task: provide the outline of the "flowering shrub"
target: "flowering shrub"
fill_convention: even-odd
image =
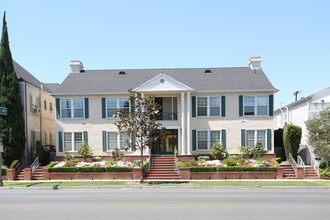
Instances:
[[[87,161],[88,162],[82,161],[78,162],[75,164],[70,161],[65,162],[63,161],[59,162],[58,162],[53,166],[54,168],[61,167],[132,167],[132,163],[130,162],[123,161],[119,161],[111,163],[106,163],[106,161],[95,162],[91,162]]]
[[[195,163],[191,163],[191,167],[211,166],[214,167],[232,167],[230,166],[237,167],[243,167],[247,168],[252,167],[277,167],[275,163],[271,161],[272,162],[266,161],[258,161],[253,159],[245,160],[238,160],[238,159],[234,161],[234,162],[230,160],[226,160],[222,161],[218,160],[212,160],[203,162],[199,161],[195,161]],[[228,162],[230,163],[225,163]]]

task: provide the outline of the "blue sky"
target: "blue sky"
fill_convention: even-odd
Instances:
[[[0,5],[0,12],[7,11],[7,19],[11,51],[14,59],[42,82],[62,82],[70,71],[69,60],[82,60],[86,69],[102,69],[200,67],[226,67],[247,66],[250,56],[262,56],[262,68],[274,86],[280,90],[275,96],[275,108],[279,107],[280,101],[290,103],[294,100],[293,91],[300,90],[299,98],[306,96],[330,86],[329,61],[330,63],[330,1],[301,1],[188,1],[123,1],[79,0],[35,1],[3,0]]]

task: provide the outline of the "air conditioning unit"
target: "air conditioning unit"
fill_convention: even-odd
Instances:
[[[33,113],[35,114],[39,114],[40,113],[40,109],[38,108],[33,108]]]

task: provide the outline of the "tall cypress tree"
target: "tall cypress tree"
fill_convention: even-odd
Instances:
[[[0,47],[0,107],[6,107],[8,111],[8,116],[0,116],[0,138],[4,145],[4,164],[9,165],[13,160],[18,159],[22,154],[24,150],[25,138],[24,128],[23,109],[21,101],[20,94],[19,82],[16,74],[14,69],[12,57],[9,45],[8,33],[7,29],[6,16],[6,12],[4,12],[3,21],[2,35]]]

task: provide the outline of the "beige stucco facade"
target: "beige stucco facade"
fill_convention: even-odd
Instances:
[[[226,148],[230,154],[235,154],[239,153],[238,147],[241,146],[241,130],[265,130],[270,129],[272,134],[274,125],[273,116],[239,116],[239,95],[258,96],[266,96],[273,95],[273,92],[230,92],[226,93],[216,92],[211,92],[205,93],[199,92],[161,92],[145,92],[143,96],[154,95],[157,97],[177,97],[177,103],[178,121],[160,121],[165,128],[172,129],[177,129],[179,136],[177,145],[179,150],[179,154],[185,155],[188,154],[208,154],[210,150],[204,151],[193,148],[193,137],[192,130],[200,131],[221,130],[226,130]],[[57,95],[56,98],[63,99],[83,99],[88,98],[89,117],[86,119],[64,119],[60,118],[56,120],[56,132],[88,132],[88,144],[92,147],[94,154],[102,156],[111,155],[111,151],[104,152],[102,146],[102,131],[117,131],[117,127],[113,124],[116,119],[102,118],[102,98],[128,98],[128,94],[120,94],[110,95],[85,95],[63,96]],[[193,96],[197,97],[201,96],[206,97],[226,96],[225,107],[226,115],[217,117],[192,117],[192,104],[191,99]],[[63,156],[64,152],[59,152],[59,139],[57,138],[56,148],[57,147],[56,156]],[[273,135],[271,137],[271,149],[267,152],[274,153]],[[138,151],[126,151],[125,154],[138,154]],[[184,104],[182,107],[182,94],[184,94]],[[188,93],[191,98],[188,104]],[[184,123],[182,123],[182,115],[184,118]],[[184,111],[181,110],[184,106]],[[188,110],[190,113],[188,117]]]
[[[43,145],[55,145],[56,143],[55,107],[55,100],[53,96],[49,92],[42,89],[42,83],[41,85],[41,89],[25,81],[21,81],[20,84],[21,98],[23,106],[24,111],[23,115],[25,123],[25,135],[26,139],[25,150],[25,156],[27,160],[27,164],[31,163],[32,158],[33,160],[37,140],[41,141]]]

